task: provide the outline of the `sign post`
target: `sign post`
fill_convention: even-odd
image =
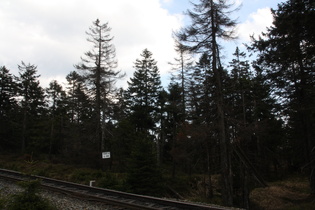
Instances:
[[[106,159],[110,158],[110,152],[102,152],[102,159]]]
[[[107,152],[102,152],[102,162],[101,160],[102,164],[103,170],[107,170],[109,168],[110,170],[111,166],[111,155],[109,151]]]

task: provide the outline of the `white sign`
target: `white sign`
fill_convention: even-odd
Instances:
[[[110,152],[102,152],[102,159],[105,159],[110,158]]]

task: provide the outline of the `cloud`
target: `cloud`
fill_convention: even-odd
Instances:
[[[269,27],[272,25],[273,18],[271,13],[270,8],[261,8],[263,9],[259,9],[255,12],[250,14],[247,20],[243,23],[238,25],[238,36],[240,40],[242,43],[251,41],[250,40],[250,36],[255,34],[256,38],[259,35]]]
[[[114,0],[22,0],[0,0],[0,66],[5,65],[17,76],[17,66],[22,60],[28,63],[34,64],[38,66],[38,72],[41,76],[41,81],[43,86],[47,86],[49,79],[58,79],[59,81],[74,69],[73,65],[78,63],[85,52],[91,49],[90,43],[86,41],[87,37],[85,33],[95,20],[99,18],[102,23],[107,22],[112,29],[111,34],[114,38],[113,43],[116,48],[117,58],[119,65],[118,69],[127,72],[128,77],[132,76],[133,70],[133,63],[140,55],[143,49],[147,48],[153,53],[153,57],[157,60],[161,74],[166,74],[169,68],[167,62],[172,60],[175,55],[173,45],[172,32],[182,26],[182,17],[176,14],[172,15],[162,8],[160,0]]]

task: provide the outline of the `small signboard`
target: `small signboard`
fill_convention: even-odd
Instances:
[[[105,159],[110,158],[110,152],[102,152],[102,159]]]

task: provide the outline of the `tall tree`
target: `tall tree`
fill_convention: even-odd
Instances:
[[[156,61],[152,58],[152,54],[149,50],[145,49],[141,54],[142,59],[137,59],[134,66],[135,70],[133,77],[128,81],[127,98],[129,106],[137,131],[147,133],[154,131],[156,127],[158,107],[158,102],[161,89],[161,82],[159,72]]]
[[[0,127],[6,129],[1,129],[0,134],[0,148],[5,149],[15,149],[16,146],[14,141],[16,138],[16,130],[14,121],[17,110],[18,112],[17,102],[14,98],[16,95],[16,82],[13,75],[10,72],[4,65],[0,69]]]
[[[182,103],[182,91],[181,87],[179,83],[170,83],[168,90],[166,106],[166,113],[164,127],[164,131],[162,132],[166,133],[166,139],[163,151],[164,151],[163,155],[164,159],[173,161],[172,162],[172,176],[174,179],[175,175],[175,174],[178,164],[175,159],[174,156],[177,154],[172,154],[172,150],[175,150],[177,146],[177,135],[181,126],[183,122]]]
[[[315,120],[314,115],[314,92],[315,70],[314,66],[315,56],[315,28],[313,22],[315,15],[315,5],[313,1],[305,0],[297,1],[292,0],[279,4],[277,9],[272,11],[274,20],[272,26],[268,28],[266,33],[262,34],[258,39],[253,39],[251,49],[259,53],[257,61],[266,76],[267,81],[269,81],[273,88],[273,94],[277,96],[283,106],[283,113],[288,120],[289,127],[292,128],[291,137],[295,145],[294,150],[302,152],[296,157],[303,157],[303,160],[296,160],[299,166],[305,165],[310,172],[310,184],[312,193],[315,193],[315,155],[314,124]],[[301,150],[296,150],[302,146]]]
[[[15,107],[14,106],[15,101],[13,97],[15,96],[16,86],[13,75],[9,73],[11,72],[4,66],[3,66],[1,67],[0,68],[0,79],[1,77],[0,84],[0,115],[1,117],[5,117],[7,115],[7,111],[8,111]]]
[[[117,62],[115,58],[116,55],[114,46],[112,43],[113,38],[110,34],[111,29],[108,25],[108,23],[103,24],[97,19],[89,29],[86,33],[88,37],[87,41],[93,44],[93,49],[85,53],[85,57],[81,58],[82,62],[74,66],[82,72],[88,86],[91,91],[94,103],[94,112],[96,133],[95,136],[96,141],[99,145],[99,151],[105,150],[105,141],[104,137],[105,123],[106,118],[105,113],[107,112],[108,102],[112,93],[114,89],[113,85],[117,79],[121,77],[120,72],[115,70],[117,66]]]
[[[37,66],[29,64],[26,64],[22,61],[21,65],[18,65],[19,71],[19,77],[17,78],[18,82],[18,94],[21,98],[22,116],[22,130],[21,147],[21,151],[24,153],[28,143],[36,143],[38,142],[33,142],[35,133],[31,134],[31,129],[40,115],[43,114],[44,102],[44,91],[40,84],[38,79],[41,75],[37,75]]]
[[[50,121],[49,152],[49,154],[50,158],[52,154],[54,149],[56,153],[57,148],[61,146],[63,134],[64,122],[66,119],[66,94],[61,85],[55,80],[51,81],[48,86],[50,87],[46,88],[47,98],[49,101]]]
[[[135,70],[133,77],[128,82],[128,88],[126,92],[127,101],[128,101],[127,109],[129,109],[131,113],[131,120],[134,124],[137,132],[145,135],[150,139],[155,141],[156,143],[158,163],[160,162],[161,138],[161,133],[158,133],[158,121],[161,127],[162,126],[161,115],[159,114],[161,110],[160,96],[162,91],[161,82],[159,72],[156,61],[152,57],[152,53],[145,48],[141,54],[142,59],[137,59],[134,66]]]
[[[192,21],[191,25],[183,29],[177,33],[177,38],[187,46],[187,47],[196,52],[205,52],[211,56],[212,68],[215,80],[215,96],[215,101],[217,109],[218,125],[218,131],[220,144],[221,172],[223,184],[222,198],[225,204],[231,206],[233,205],[232,175],[231,170],[229,140],[227,137],[226,130],[224,105],[222,87],[222,81],[223,69],[221,64],[219,39],[229,40],[234,38],[234,29],[236,22],[229,17],[232,5],[223,0],[216,1],[212,0],[200,0],[199,3],[193,3],[194,9],[193,11],[188,10],[188,14]]]
[[[126,183],[128,190],[134,193],[149,195],[158,196],[163,194],[163,181],[161,172],[158,167],[154,156],[153,145],[152,147],[153,142],[148,139],[146,135],[138,134],[137,138],[133,145],[129,165],[128,173],[126,179]]]
[[[233,139],[241,139],[241,141],[248,138],[249,132],[246,130],[249,124],[253,121],[252,117],[253,105],[253,95],[255,90],[253,90],[253,75],[250,70],[249,60],[245,60],[246,54],[240,51],[238,46],[233,54],[234,57],[230,63],[229,62],[231,71],[230,76],[226,89],[226,100],[230,110],[226,113],[229,117],[229,123],[232,131],[231,135]]]
[[[84,162],[83,160],[91,159],[91,151],[98,151],[99,145],[95,145],[95,119],[93,119],[93,104],[91,99],[88,94],[88,90],[84,82],[83,77],[75,71],[71,71],[66,77],[68,83],[66,89],[67,87],[67,108],[69,120],[69,129],[67,129],[67,137],[65,140],[63,150],[65,155],[70,155],[70,157],[75,157],[78,153],[82,159],[78,161]],[[75,159],[78,160],[77,156]]]
[[[186,118],[186,108],[187,92],[188,92],[187,88],[188,78],[188,73],[191,69],[193,64],[191,53],[187,48],[178,41],[176,39],[175,44],[175,50],[178,54],[178,58],[174,58],[174,61],[169,63],[172,67],[172,76],[171,80],[177,82],[180,84],[181,90],[181,110],[184,121]]]
[[[67,104],[70,118],[70,122],[77,125],[82,124],[91,117],[91,104],[89,96],[87,94],[87,89],[85,85],[84,84],[83,77],[76,72],[77,71],[71,71],[66,77],[67,83],[68,81],[67,88]]]

